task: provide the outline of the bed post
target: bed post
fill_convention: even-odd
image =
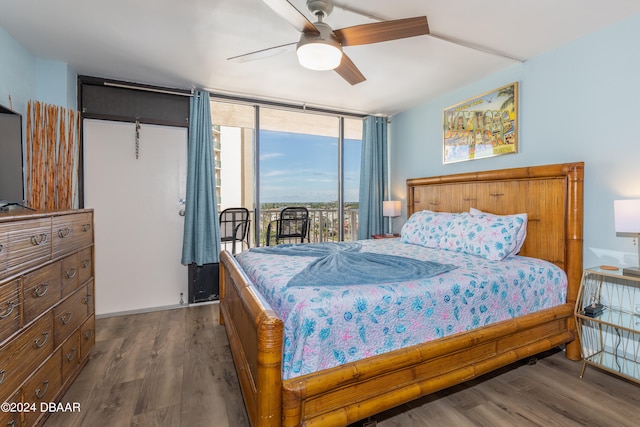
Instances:
[[[569,164],[566,172],[567,180],[567,206],[566,210],[567,214],[566,222],[567,226],[567,235],[566,239],[567,243],[567,252],[566,256],[567,262],[566,270],[568,278],[567,302],[575,306],[579,285],[581,279],[583,267],[582,261],[583,257],[583,194],[584,172],[584,163]],[[576,339],[566,345],[566,358],[577,361],[581,359],[579,338],[576,333]],[[575,330],[575,318],[570,319],[570,329]]]
[[[226,251],[221,251],[221,290],[220,315],[224,320],[225,327],[248,417],[253,427],[280,427],[282,418],[282,368],[283,322],[253,286],[250,280],[242,270],[232,254]]]

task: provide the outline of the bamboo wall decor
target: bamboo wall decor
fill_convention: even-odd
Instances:
[[[45,104],[38,101],[29,101],[27,108],[26,135],[26,193],[27,205],[35,210],[48,209],[70,209],[77,208],[78,198],[77,176],[79,159],[79,135],[80,117],[78,112],[58,106]]]

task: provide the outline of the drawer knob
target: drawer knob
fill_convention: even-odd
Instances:
[[[35,390],[35,394],[36,398],[41,399],[44,397],[48,389],[49,383],[49,381],[47,380],[43,382],[44,390],[40,391],[42,390],[39,388]]]
[[[77,271],[74,267],[73,269],[67,270],[65,273],[67,278],[70,279],[74,278],[76,276],[77,272]]]
[[[0,370],[0,383],[1,385],[4,381],[6,372],[3,368],[3,370]]]
[[[48,340],[49,332],[46,332],[46,331],[42,333],[42,337],[40,337],[34,341],[35,347],[37,348],[41,348],[45,345]]]
[[[72,312],[66,312],[61,318],[61,323],[64,325],[68,325],[71,320],[72,316]]]
[[[31,238],[31,242],[34,246],[38,246],[43,244],[47,242],[48,239],[47,234],[43,233],[39,233],[41,234],[33,235]]]
[[[85,340],[89,340],[93,335],[94,334],[94,330],[92,329],[88,329],[90,330],[86,331],[84,335],[85,339]]]
[[[10,316],[13,311],[15,307],[15,305],[13,301],[7,302],[8,308],[5,314],[0,315],[0,319],[4,319]]]
[[[90,231],[91,229],[91,224],[90,224],[86,223],[88,224],[83,224],[82,228],[84,232]]]
[[[85,260],[83,260],[82,263],[82,267],[85,268],[89,268],[91,265],[91,260],[89,259]]]
[[[0,251],[1,253],[3,249],[3,245],[1,244],[0,244]]]
[[[77,353],[77,349],[78,348],[74,347],[71,352],[66,354],[65,356],[67,361],[70,362],[76,358]]]
[[[58,229],[58,234],[60,238],[64,238],[68,237],[71,233],[71,229],[69,228]]]
[[[47,293],[48,287],[48,282],[46,282],[41,285],[36,286],[33,291],[34,298],[35,297],[42,297]]]

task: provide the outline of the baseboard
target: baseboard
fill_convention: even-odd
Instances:
[[[96,319],[107,318],[112,317],[146,313],[158,311],[162,311],[166,310],[186,308],[192,306],[206,305],[211,304],[216,304],[220,302],[216,300],[217,301],[210,301],[202,302],[191,304],[179,304],[164,306],[144,308],[124,311],[98,314],[95,315]]]

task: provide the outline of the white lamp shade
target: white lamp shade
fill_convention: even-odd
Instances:
[[[618,233],[629,233],[636,234],[640,233],[640,199],[634,199],[630,200],[614,200],[614,213],[615,231]]]
[[[308,43],[297,47],[297,54],[300,64],[306,68],[319,71],[332,70],[340,65],[342,57],[342,51],[335,46],[329,44],[319,43]]]
[[[297,45],[297,55],[300,64],[308,69],[322,71],[335,69],[340,65],[342,58],[342,48],[332,29],[326,24],[322,22],[318,22],[314,24],[319,33],[307,33],[303,32]]]
[[[383,201],[383,216],[391,217],[395,217],[400,216],[401,212],[401,202],[399,201]]]

